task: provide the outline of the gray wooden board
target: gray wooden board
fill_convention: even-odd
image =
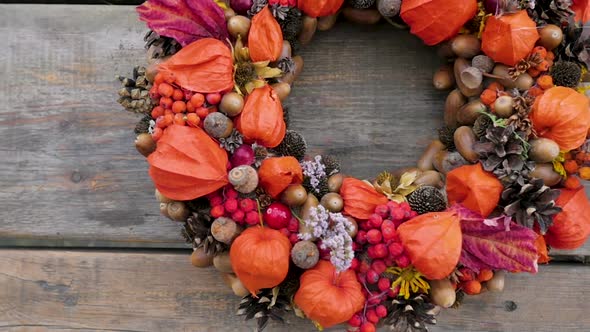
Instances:
[[[53,246],[184,247],[178,235],[178,226],[160,217],[145,163],[133,147],[133,128],[138,117],[123,111],[115,101],[117,85],[114,74],[129,74],[133,66],[145,62],[142,37],[146,27],[138,20],[131,6],[0,5],[0,31],[4,37],[6,48],[0,55],[0,139],[2,143],[0,150],[0,236],[2,245]],[[385,24],[369,27],[340,23],[333,31],[319,33],[312,44],[303,51],[305,70],[287,103],[291,108],[292,128],[301,131],[308,141],[311,153],[331,153],[341,158],[345,172],[358,177],[371,177],[383,170],[413,165],[442,122],[442,107],[445,95],[431,87],[431,75],[441,62],[433,51],[408,33]],[[590,250],[584,249],[573,254],[588,255]]]
[[[80,251],[0,250],[0,330],[5,331],[242,331],[254,331],[255,322],[244,323],[242,318],[234,315],[239,300],[222,282],[217,271],[212,268],[200,269],[192,267],[187,254],[119,253]],[[533,331],[537,332],[570,331],[586,331],[590,326],[587,300],[590,296],[590,267],[571,264],[542,267],[538,275],[532,276],[525,274],[511,275],[506,278],[506,290],[502,293],[487,293],[477,296],[469,296],[459,310],[445,310],[438,316],[438,325],[432,328],[433,332],[453,331],[510,332]],[[311,323],[289,315],[286,325],[270,324],[268,331],[316,331]],[[329,331],[343,331],[342,326]]]

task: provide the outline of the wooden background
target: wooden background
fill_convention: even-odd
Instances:
[[[145,63],[142,39],[145,29],[130,6],[86,5],[28,5],[0,4],[0,26],[4,48],[0,55],[0,272],[0,331],[98,330],[111,331],[250,331],[254,325],[232,316],[238,302],[220,282],[214,270],[193,269],[188,262],[189,251],[181,240],[178,225],[160,217],[144,159],[134,151],[132,130],[138,117],[124,112],[116,102],[116,74],[129,74],[134,65]],[[303,51],[305,70],[288,101],[292,116],[292,128],[304,133],[312,153],[331,153],[341,158],[345,172],[358,177],[370,177],[383,170],[413,165],[442,122],[442,107],[445,95],[432,89],[431,76],[442,60],[409,33],[384,24],[370,27],[339,23],[333,31],[318,34],[312,44]],[[590,330],[588,312],[590,269],[581,263],[590,261],[590,244],[574,252],[557,252],[556,259],[563,262],[543,267],[537,276],[521,275],[508,277],[506,292],[470,298],[462,309],[445,311],[433,331],[569,331]],[[292,318],[287,326],[273,325],[274,330],[313,331],[312,325]]]

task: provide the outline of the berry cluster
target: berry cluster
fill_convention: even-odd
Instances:
[[[404,268],[410,265],[410,260],[404,250],[396,230],[404,222],[418,215],[416,211],[412,211],[408,203],[398,203],[390,201],[385,205],[379,205],[369,219],[359,223],[359,230],[355,238],[357,251],[366,251],[368,257],[363,259],[357,257],[353,259],[351,268],[356,272],[358,281],[363,285],[363,292],[367,300],[364,309],[354,315],[347,323],[356,331],[365,332],[375,331],[377,322],[388,315],[387,307],[383,304],[386,300],[396,298],[399,292],[399,286],[392,290],[391,286],[394,280],[386,273],[387,267],[395,266]]]
[[[240,198],[238,192],[234,189],[230,185],[208,196],[211,209],[210,213],[213,218],[226,217],[230,218],[240,225],[255,225],[260,223],[260,218],[257,209],[257,205],[255,200],[248,198]]]
[[[465,267],[459,268],[459,283],[455,286],[459,289],[463,290],[466,294],[471,295],[475,295],[479,294],[482,290],[482,283],[489,281],[494,275],[493,271],[489,269],[482,269],[477,273]]]
[[[180,125],[188,125],[193,127],[202,126],[204,118],[211,113],[216,112],[222,96],[218,93],[203,94],[194,92],[177,87],[174,83],[173,78],[165,77],[162,73],[158,73],[154,79],[154,83],[150,91],[150,97],[157,102],[158,105],[152,109],[151,116],[156,122],[152,137],[156,141],[160,138],[165,128],[173,124]]]

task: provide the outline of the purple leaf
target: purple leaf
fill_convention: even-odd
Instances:
[[[146,22],[148,27],[160,35],[172,38],[179,42],[183,47],[199,39],[206,38],[215,38],[224,41],[228,36],[227,28],[223,10],[212,0],[149,0],[136,8],[141,20]]]
[[[538,235],[532,230],[510,221],[510,217],[504,216],[492,219],[486,219],[474,212],[456,204],[451,209],[455,210],[461,218],[461,226],[463,238],[462,251],[460,259],[460,263],[467,267],[476,271],[483,269],[500,269],[515,272],[527,272],[536,273],[538,255],[535,242]],[[506,231],[508,224],[510,230]]]

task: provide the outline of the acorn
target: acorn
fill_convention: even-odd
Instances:
[[[298,241],[293,247],[291,251],[291,258],[294,264],[298,267],[302,269],[308,269],[312,268],[316,265],[319,260],[319,251],[317,246],[314,242],[308,241]]]
[[[353,23],[370,25],[378,23],[381,18],[381,15],[377,9],[360,9],[349,7],[345,7],[342,11],[342,15],[348,20]]]
[[[231,18],[235,16],[236,16],[236,12],[231,8],[229,7],[225,9],[224,10],[224,17],[226,22]]]
[[[457,127],[457,113],[461,107],[467,103],[467,98],[463,95],[459,89],[454,89],[456,90],[451,91],[448,96],[445,102],[444,111],[444,122],[446,126],[451,127]]]
[[[477,140],[475,135],[471,127],[467,126],[461,126],[455,131],[454,136],[454,142],[457,150],[461,155],[465,159],[473,163],[477,162],[479,159],[479,154],[475,151],[473,147]]]
[[[172,219],[171,218],[168,213],[168,204],[170,203],[160,203],[160,213],[164,216],[170,219]]]
[[[483,76],[482,71],[477,68],[473,67],[467,67],[461,71],[460,75],[462,83],[469,89],[475,89],[479,87],[482,83],[483,81]]]
[[[445,149],[445,145],[439,140],[433,140],[426,149],[420,158],[417,163],[417,168],[422,171],[432,170],[434,166],[434,159],[437,153]]]
[[[539,33],[540,37],[539,44],[547,49],[547,51],[551,51],[560,45],[563,40],[563,32],[561,28],[556,25],[549,24],[541,28]]]
[[[324,207],[331,212],[336,213],[342,211],[343,207],[343,200],[341,196],[337,193],[331,193],[333,192],[326,194],[322,197],[320,202],[323,207]]]
[[[515,81],[510,78],[509,69],[509,67],[503,64],[498,64],[497,63],[492,71],[492,74],[496,76],[503,77],[503,79],[498,79],[498,82],[507,89],[511,89],[515,88]]]
[[[333,175],[328,178],[328,188],[330,192],[338,193],[339,192],[342,185],[344,179],[344,175],[340,173],[338,173]]]
[[[244,297],[250,294],[250,292],[243,284],[235,274],[231,273],[222,273],[222,278],[228,287],[230,287],[235,295],[240,297]]]
[[[494,276],[490,280],[485,283],[486,289],[489,291],[495,292],[499,292],[503,291],[505,283],[505,271],[501,270],[499,270],[494,272]]]
[[[449,308],[455,303],[456,299],[456,294],[455,289],[453,285],[449,279],[443,279],[439,280],[430,280],[429,283],[431,288],[430,291],[430,297],[433,303],[441,307],[445,308]]]
[[[223,252],[221,253],[216,254],[213,260],[213,264],[218,271],[226,273],[234,273],[231,263],[229,252]]]
[[[320,17],[319,16],[318,21],[317,30],[321,31],[325,31],[329,30],[334,26],[336,22],[338,17],[338,13],[336,14]]]
[[[164,196],[158,189],[155,189],[155,195],[157,200],[162,203],[168,203],[173,202],[173,200]]]
[[[471,62],[463,58],[456,58],[454,65],[454,72],[457,84],[458,87],[463,95],[467,97],[472,97],[479,96],[483,90],[483,83],[474,88],[468,87],[463,81],[461,77],[461,73],[466,69],[471,67]],[[475,82],[469,82],[470,86]]]
[[[418,173],[417,177],[414,182],[415,185],[422,186],[430,186],[435,187],[439,189],[443,188],[444,184],[442,180],[442,176],[439,172],[432,170],[423,171]]]
[[[436,71],[433,77],[433,84],[436,90],[447,90],[453,87],[455,83],[455,79],[452,67],[449,65],[443,65]]]
[[[539,178],[543,180],[545,186],[551,187],[556,185],[561,182],[562,178],[560,174],[555,171],[552,163],[539,163],[535,165],[534,170],[530,173],[531,177],[535,178]]]
[[[524,73],[519,76],[518,77],[514,83],[516,88],[521,91],[525,91],[529,89],[535,84],[535,80],[527,73]]]
[[[477,119],[481,114],[481,112],[485,112],[487,108],[481,101],[479,98],[478,98],[471,101],[463,106],[459,110],[456,114],[457,124],[462,125],[468,125],[470,126],[474,124]]]
[[[358,225],[357,221],[353,218],[349,216],[345,216],[348,220],[352,225],[352,227],[348,230],[348,234],[352,237],[350,238],[354,238],[358,232]]]
[[[512,97],[510,96],[502,96],[498,98],[497,98],[495,102],[494,103],[494,111],[499,117],[504,118],[509,118],[514,112],[514,101]]]
[[[227,22],[227,27],[228,31],[232,37],[237,38],[240,36],[243,38],[247,38],[248,34],[251,24],[251,19],[241,15],[237,15],[230,18]]]
[[[458,57],[470,59],[478,55],[481,51],[481,42],[476,36],[468,34],[462,34],[457,36],[451,40],[451,46],[453,53],[457,55]]]
[[[136,138],[134,143],[137,150],[140,153],[144,156],[147,157],[153,152],[156,150],[156,143],[153,139],[150,133],[140,133]]]
[[[241,193],[246,194],[253,192],[257,188],[259,181],[258,175],[256,171],[253,167],[247,165],[243,165],[234,168],[230,171],[228,177],[230,182],[234,187],[234,189]]]
[[[550,139],[546,138],[537,138],[529,142],[530,146],[529,155],[530,159],[538,163],[547,163],[551,162],[556,158],[557,158],[560,152],[560,148],[558,144],[554,141]]]
[[[242,232],[243,228],[230,218],[221,217],[214,220],[214,221],[211,225],[211,235],[218,241],[230,245],[237,236]]]
[[[193,266],[202,268],[212,266],[214,257],[213,255],[207,254],[203,247],[201,247],[194,249],[194,250],[190,257],[191,263]]]
[[[244,98],[239,94],[235,92],[230,92],[225,94],[224,94],[219,105],[220,111],[224,113],[230,117],[234,117],[238,115],[242,112],[244,105]]]
[[[312,194],[308,194],[307,199],[303,206],[302,206],[300,210],[301,220],[308,220],[310,216],[310,211],[318,207],[319,203],[317,198]],[[314,240],[317,239],[313,235],[313,229],[305,224],[307,223],[302,223],[299,227],[299,234],[307,234],[311,236],[310,240]]]
[[[167,204],[167,212],[169,217],[173,220],[181,222],[185,222],[189,216],[190,214],[190,210],[187,206],[186,203],[179,201],[175,201]]]
[[[233,128],[233,123],[227,116],[220,112],[215,112],[208,114],[204,121],[204,128],[206,132],[210,135],[215,138],[226,138],[230,136],[232,132]]]
[[[460,153],[456,151],[452,152],[447,151],[443,150],[437,153],[434,160],[434,166],[440,173],[445,174],[461,166],[467,165],[470,163],[462,157]]]
[[[288,83],[284,82],[280,82],[278,83],[272,84],[272,87],[279,97],[280,100],[283,101],[290,95],[291,91],[291,85]]]
[[[279,60],[292,57],[292,47],[289,41],[285,40],[283,40],[283,44],[282,46],[281,53],[278,58]]]
[[[471,65],[485,73],[490,73],[493,69],[495,65],[495,62],[489,57],[485,55],[476,55],[472,60]]]
[[[295,207],[303,205],[307,199],[307,192],[303,186],[299,184],[294,184],[287,187],[281,196],[281,201],[290,207]]]
[[[294,68],[292,72],[288,72],[278,79],[280,83],[281,82],[287,83],[291,85],[293,84],[293,83],[301,73],[303,69],[304,66],[303,59],[300,55],[297,55],[292,58],[294,64]]]
[[[308,44],[313,38],[317,29],[318,22],[317,18],[313,18],[306,15],[302,18],[303,26],[298,38],[298,39],[302,46],[304,46]]]

